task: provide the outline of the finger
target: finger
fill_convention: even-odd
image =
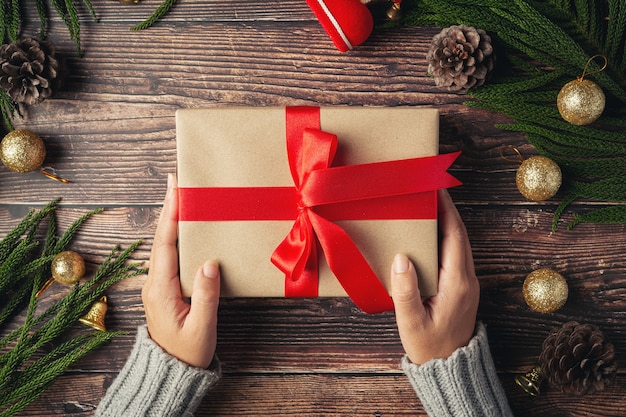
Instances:
[[[441,246],[441,265],[444,270],[453,271],[468,271],[473,275],[474,271],[474,267],[471,248],[464,224],[447,190],[440,190],[438,197],[440,228],[443,236]]]
[[[150,269],[159,273],[151,275],[158,279],[172,279],[177,277],[178,273],[177,231],[178,227],[178,190],[175,176],[169,173],[168,178],[168,185],[162,211],[159,219],[151,253]]]
[[[422,302],[419,288],[417,275],[414,266],[406,256],[401,254],[397,254],[394,259],[391,274],[391,290],[398,326],[401,327],[415,320],[423,317],[425,313],[425,308]]]
[[[208,261],[197,271],[194,280],[191,298],[191,307],[189,315],[187,319],[192,325],[205,324],[210,326],[215,324],[220,293],[220,274],[218,264],[214,261]]]

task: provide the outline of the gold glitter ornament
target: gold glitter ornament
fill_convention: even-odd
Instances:
[[[595,55],[588,60],[581,76],[565,85],[558,94],[557,99],[557,107],[563,119],[575,125],[587,125],[592,123],[598,119],[604,111],[606,100],[605,96],[601,88],[594,82],[583,78],[587,75],[600,72],[606,68],[607,64],[606,57],[599,55]],[[587,68],[592,60],[601,56],[604,60],[604,66],[598,70],[587,73]]]
[[[2,140],[0,144],[0,157],[4,165],[9,169],[15,172],[24,173],[33,171],[41,167],[45,159],[46,153],[46,148],[40,136],[35,133],[28,130],[21,129],[17,129],[8,133]]]
[[[566,279],[560,273],[548,268],[543,268],[531,272],[526,278],[523,285],[523,295],[526,302],[530,308],[538,312],[547,313],[553,312],[559,309],[566,303],[568,296],[568,287]]]
[[[54,175],[44,170],[42,166],[46,156],[46,148],[40,136],[33,132],[25,129],[16,129],[6,134],[0,143],[0,159],[5,166],[12,171],[22,173],[27,173],[37,170],[48,178],[64,183],[68,183],[69,181]]]
[[[36,295],[38,297],[52,285],[55,281],[65,285],[72,285],[80,281],[80,279],[85,275],[85,264],[81,255],[73,251],[62,251],[53,258],[51,265],[51,272],[52,276],[41,288]]]
[[[592,123],[598,119],[604,111],[606,98],[602,90],[595,82],[586,79],[578,79],[567,83],[560,91],[557,97],[557,107],[563,119],[575,125],[587,125]]]
[[[558,191],[562,182],[562,173],[559,166],[552,159],[542,156],[534,156],[523,161],[516,173],[516,184],[518,189],[523,196],[531,200],[538,201],[546,200],[554,196]]]

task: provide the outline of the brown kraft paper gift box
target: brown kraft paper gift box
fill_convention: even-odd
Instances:
[[[176,116],[178,189],[193,187],[254,187],[295,186],[290,172],[285,141],[285,107],[221,107],[177,110]],[[208,259],[219,261],[222,279],[221,292],[222,297],[283,297],[285,276],[270,260],[272,253],[289,232],[294,220],[231,220],[225,221],[179,221],[180,274],[183,296],[190,296],[193,280],[197,270]],[[337,135],[339,148],[331,166],[359,164],[438,155],[439,112],[431,108],[321,107],[320,112],[321,130]],[[386,289],[390,292],[389,277],[392,260],[396,253],[404,253],[415,263],[422,295],[428,296],[436,294],[438,274],[438,236],[436,219],[388,220],[346,220],[336,221],[350,236]],[[319,297],[347,296],[345,292],[327,265],[320,249],[319,274]],[[215,202],[202,201],[209,206]]]

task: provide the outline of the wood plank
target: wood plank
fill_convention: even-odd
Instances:
[[[371,376],[336,374],[261,375],[239,374],[226,374],[215,389],[210,391],[195,415],[199,417],[208,416],[255,416],[259,415],[286,416],[311,416],[315,415],[334,416],[426,416],[406,377],[402,375]],[[623,393],[626,388],[626,377],[620,376],[603,392],[574,399],[544,384],[540,397],[530,397],[513,383],[513,375],[503,373],[500,377],[515,415],[552,415],[614,417],[623,416],[626,409],[622,401]],[[25,417],[86,414],[90,416],[116,374],[83,374],[64,375],[43,395],[19,415]]]
[[[190,0],[178,3],[165,19],[147,31],[130,32],[128,28],[150,14],[158,3],[145,1],[128,5],[110,1],[94,5],[100,22],[92,22],[85,8],[79,7],[84,56],[79,58],[63,24],[56,16],[51,19],[50,37],[66,59],[69,72],[62,89],[40,105],[27,108],[15,125],[40,132],[48,147],[47,165],[74,182],[64,186],[35,173],[19,175],[0,168],[0,237],[13,227],[29,208],[62,196],[58,217],[61,231],[90,208],[106,207],[105,211],[85,224],[71,247],[84,255],[91,274],[115,244],[127,245],[139,238],[145,241],[132,258],[146,264],[165,189],[166,173],[176,172],[174,111],[184,107],[236,105],[265,106],[304,105],[435,106],[441,111],[441,152],[464,151],[451,170],[465,185],[451,191],[469,231],[482,290],[479,318],[487,323],[491,350],[516,416],[625,415],[626,372],[622,366],[614,384],[600,394],[575,399],[546,387],[540,398],[530,398],[513,383],[513,376],[534,366],[548,330],[572,319],[599,325],[616,347],[620,359],[626,354],[625,225],[581,225],[569,232],[565,227],[573,214],[603,205],[580,200],[567,211],[556,233],[550,232],[551,216],[564,193],[549,202],[535,203],[525,200],[514,187],[516,163],[501,158],[502,147],[514,145],[525,155],[535,154],[523,135],[496,129],[495,124],[510,121],[502,116],[464,106],[467,95],[440,91],[426,74],[425,54],[436,28],[400,28],[376,31],[366,43],[348,55],[338,52],[302,0],[229,2],[218,0]],[[360,313],[348,299],[223,299],[220,307],[218,353],[224,362],[225,378],[203,403],[198,415],[360,415],[364,416],[425,415],[398,366],[402,351],[392,313],[370,316]],[[133,344],[135,328],[144,322],[140,291],[146,277],[134,277],[111,288],[107,326],[129,332],[73,366],[44,396],[20,415],[37,416],[90,414],[124,362]],[[565,307],[552,315],[532,312],[524,303],[520,288],[527,273],[540,267],[554,267],[567,277],[571,294]],[[60,298],[63,288],[47,293],[44,303]]]
[[[582,226],[572,231],[547,232],[551,217],[549,213],[511,207],[503,219],[502,208],[490,206],[471,207],[461,206],[461,213],[468,227],[482,289],[480,316],[488,325],[492,350],[499,368],[519,371],[533,365],[548,330],[572,319],[599,325],[616,345],[621,357],[626,351],[623,250],[626,233],[609,233],[616,228],[609,226]],[[401,351],[392,314],[370,316],[360,313],[347,299],[297,300],[269,299],[224,299],[220,311],[220,354],[226,362],[238,363],[237,372],[291,372],[317,363],[323,370],[340,370],[344,372],[395,372]],[[139,238],[146,239],[133,258],[141,262],[148,262],[151,238],[159,211],[156,207],[143,210],[139,229],[131,216],[137,208],[114,208],[96,216],[86,223],[72,246],[85,255],[89,271],[93,271],[115,244],[127,245]],[[565,307],[552,315],[533,312],[526,306],[521,293],[522,281],[530,271],[540,267],[552,267],[562,272],[569,281],[570,297]],[[118,284],[111,292],[107,321],[111,328],[132,331],[144,321],[139,291],[145,278],[137,277]],[[110,366],[121,367],[134,338],[130,335],[115,340],[116,346],[113,355],[93,356],[92,369],[105,370]],[[58,212],[59,229],[63,230],[86,210],[62,207]],[[17,221],[5,208],[0,213],[0,223],[4,228]],[[585,248],[584,257],[578,248]]]

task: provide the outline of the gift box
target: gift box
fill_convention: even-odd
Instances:
[[[195,273],[206,260],[217,259],[221,270],[221,296],[228,297],[326,297],[350,296],[361,309],[370,313],[393,309],[389,283],[391,263],[396,253],[405,253],[416,265],[422,295],[431,296],[437,292],[438,264],[437,189],[458,185],[458,181],[446,172],[458,154],[438,155],[438,110],[430,108],[307,107],[223,107],[177,110],[176,117],[179,199],[179,247],[181,288],[185,296],[190,296]]]

